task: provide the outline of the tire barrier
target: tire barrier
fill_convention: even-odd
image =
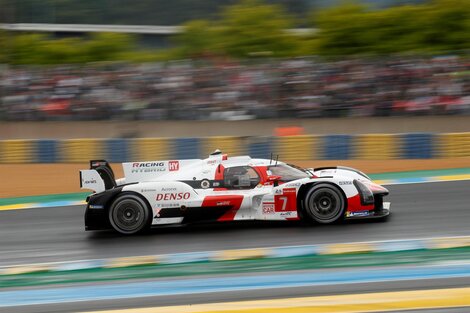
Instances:
[[[257,158],[269,158],[271,154],[285,160],[340,160],[357,159],[370,160],[443,158],[470,157],[470,133],[407,133],[403,134],[372,134],[350,135],[316,135],[252,137],[223,136],[195,138],[146,138],[124,139],[98,139],[94,138],[58,140],[52,139],[30,140],[0,140],[0,163],[78,163],[87,162],[91,159],[100,159],[104,158],[112,162],[175,159],[205,158],[210,153],[217,149],[230,155],[250,155]]]

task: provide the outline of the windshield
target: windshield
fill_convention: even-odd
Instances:
[[[279,164],[277,165],[273,165],[268,167],[268,175],[272,175],[281,176],[281,180],[285,182],[309,177],[309,175],[303,171],[285,164]]]

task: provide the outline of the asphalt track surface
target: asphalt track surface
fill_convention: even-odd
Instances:
[[[326,226],[312,226],[299,223],[237,223],[218,225],[206,225],[177,228],[156,229],[145,235],[130,237],[123,237],[111,231],[85,232],[83,225],[84,206],[16,210],[0,212],[0,265],[114,257],[241,248],[348,242],[470,235],[470,181],[388,186],[391,194],[387,199],[392,202],[392,218],[386,223],[358,222]],[[305,296],[427,289],[470,286],[470,278],[433,279],[410,281],[397,281],[315,287],[304,287],[202,294],[176,296],[66,303],[5,308],[5,312],[63,312],[129,308],[229,301],[279,298]],[[470,312],[470,308],[410,311],[417,313],[439,313]]]
[[[251,222],[192,226],[156,229],[147,234],[136,236],[124,237],[111,231],[85,232],[83,224],[84,206],[45,208],[5,211],[0,212],[0,266],[22,264],[144,255],[229,249],[312,244],[353,242],[450,236],[470,235],[470,181],[444,182],[388,186],[390,193],[387,200],[392,202],[392,215],[387,223],[369,222],[352,222],[336,225],[308,225],[296,222],[269,223]]]

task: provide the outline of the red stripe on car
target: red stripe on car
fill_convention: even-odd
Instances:
[[[363,205],[361,204],[360,195],[358,194],[354,196],[349,198],[348,199],[348,203],[347,210],[351,212],[358,211],[373,210],[374,208],[374,204],[368,205]]]
[[[203,207],[230,206],[230,209],[223,215],[217,221],[233,221],[236,214],[240,208],[243,200],[243,195],[224,195],[222,196],[206,196],[203,201],[202,206]]]
[[[214,179],[217,181],[223,181],[224,179],[224,171],[225,169],[223,165],[221,164],[219,164],[216,170]],[[218,187],[220,188],[215,188],[212,190],[217,191],[223,191],[228,189],[226,188]]]

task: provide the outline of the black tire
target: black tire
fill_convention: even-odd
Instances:
[[[118,232],[122,234],[129,235],[135,234],[143,231],[149,228],[151,219],[150,210],[144,200],[138,196],[133,194],[122,194],[115,199],[109,210],[108,214],[109,220],[113,228]]]
[[[333,185],[327,184],[319,184],[314,186],[306,193],[303,206],[304,214],[315,222],[323,224],[328,224],[337,222],[343,218],[346,207],[346,203],[345,198],[339,188]]]

